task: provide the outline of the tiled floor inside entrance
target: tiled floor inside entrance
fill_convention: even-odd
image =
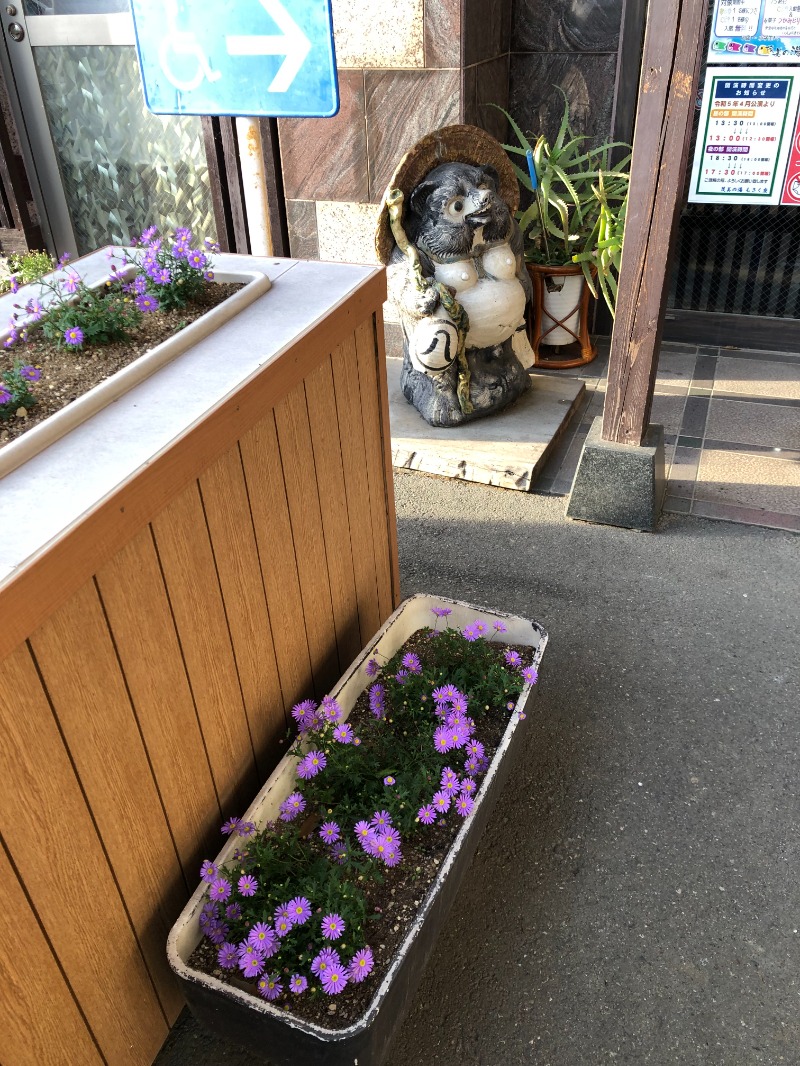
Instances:
[[[668,481],[664,511],[800,532],[800,355],[669,343],[662,344],[650,422],[664,424]],[[535,492],[565,496],[570,490],[583,443],[593,419],[602,413],[607,377],[607,342],[601,345],[597,360],[583,368],[548,372],[580,376],[586,383],[586,397],[534,487]]]

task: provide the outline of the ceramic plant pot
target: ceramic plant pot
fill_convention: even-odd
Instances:
[[[208,886],[200,884],[172,929],[168,941],[168,958],[193,1013],[207,1028],[229,1040],[267,1054],[274,1066],[377,1066],[382,1062],[392,1037],[412,999],[438,933],[443,924],[521,742],[527,722],[515,710],[479,788],[473,811],[464,821],[431,886],[364,1015],[346,1029],[331,1030],[305,1020],[192,967],[188,961],[203,937],[198,922]],[[462,627],[479,615],[490,622],[501,618],[508,628],[504,641],[534,648],[534,665],[539,665],[548,637],[540,625],[519,617],[499,614],[439,597],[418,595],[402,602],[332,690],[346,717],[370,681],[362,668],[375,651],[387,659],[417,630],[432,623],[431,607],[444,603],[452,608],[449,625]],[[285,756],[243,817],[261,827],[278,816],[279,804],[296,788],[296,758]],[[524,710],[532,694],[532,686],[527,683],[517,701],[517,710]],[[233,838],[214,861],[224,863],[237,845]]]

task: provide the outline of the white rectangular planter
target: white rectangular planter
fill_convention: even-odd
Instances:
[[[515,710],[480,786],[473,811],[464,821],[407,934],[363,1017],[346,1029],[330,1030],[295,1016],[236,987],[191,967],[188,960],[203,938],[198,919],[206,897],[206,884],[199,885],[170,933],[167,948],[169,963],[179,978],[191,1010],[206,1027],[232,1041],[266,1054],[276,1066],[351,1066],[355,1062],[377,1066],[383,1059],[393,1034],[411,1000],[439,930],[444,921],[484,827],[507,776],[526,723]],[[346,717],[370,681],[362,667],[376,653],[389,659],[415,631],[431,624],[433,605],[451,606],[450,625],[461,628],[479,616],[490,621],[501,619],[508,628],[503,641],[532,648],[534,666],[539,666],[548,637],[541,625],[516,616],[500,614],[440,597],[418,595],[404,600],[332,690]],[[296,759],[288,755],[284,757],[243,817],[260,827],[278,817],[280,804],[296,787]],[[238,845],[232,838],[215,858],[218,865],[228,860]],[[527,683],[518,698],[516,711],[525,709],[534,687]]]

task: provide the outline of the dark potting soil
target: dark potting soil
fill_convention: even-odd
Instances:
[[[352,1025],[365,1013],[438,873],[442,862],[464,821],[453,807],[423,832],[403,840],[403,860],[399,867],[382,869],[383,881],[361,884],[367,899],[367,912],[372,915],[370,945],[374,959],[374,970],[362,983],[351,983],[334,997],[327,995],[321,987],[310,982],[307,992],[299,996],[286,991],[290,972],[281,973],[285,991],[273,1006],[330,1030],[340,1030]],[[260,998],[255,982],[218,967],[216,946],[204,938],[189,959],[189,966]],[[476,734],[484,745],[486,757],[491,761],[504,734],[512,713],[505,708],[498,708],[495,713],[482,717]],[[368,686],[356,703],[347,719],[357,735],[371,719]],[[427,640],[428,630],[423,629],[412,635],[402,648],[403,653],[416,650]],[[531,661],[531,647],[494,643],[499,658],[508,647],[517,650],[527,666]],[[482,776],[478,781],[478,796],[482,788]]]

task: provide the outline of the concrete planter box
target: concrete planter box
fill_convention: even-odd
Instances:
[[[64,1058],[87,1065],[150,1066],[184,1004],[163,945],[196,880],[199,860],[215,846],[220,820],[245,807],[279,760],[292,704],[316,688],[324,693],[393,610],[399,595],[382,315],[386,289],[383,269],[222,254],[215,259],[216,273],[251,272],[272,286],[189,347],[0,478],[0,765],[0,828],[9,858],[0,856],[0,890],[17,939],[0,944],[0,967],[9,977],[4,1005],[14,1024],[4,1027],[3,1061]],[[116,945],[113,968],[96,946],[101,942]],[[36,819],[20,819],[19,810],[37,810]]]
[[[276,1066],[352,1066],[353,1062],[378,1066],[412,998],[439,930],[444,922],[523,737],[527,722],[514,713],[477,793],[474,811],[466,818],[390,967],[363,1017],[346,1029],[333,1031],[301,1019],[265,1001],[191,967],[188,960],[203,937],[198,922],[208,886],[199,885],[169,935],[167,953],[191,1010],[207,1028],[231,1041],[268,1055]],[[535,648],[534,664],[540,664],[548,636],[538,623],[436,597],[418,595],[404,601],[348,668],[332,690],[346,716],[370,681],[362,668],[375,651],[388,658],[419,628],[432,624],[431,606],[444,603],[453,608],[448,623],[461,628],[478,615],[489,620],[502,619],[509,628],[502,640]],[[286,755],[243,816],[261,828],[267,821],[277,819],[279,806],[296,786],[296,759]],[[215,859],[218,864],[229,859],[238,842],[232,839]],[[533,686],[526,685],[517,702],[518,711],[528,706]]]

